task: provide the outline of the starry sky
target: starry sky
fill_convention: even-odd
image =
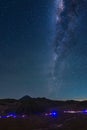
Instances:
[[[87,89],[87,8],[84,0],[83,4],[77,0],[76,6],[73,6],[73,3],[68,0],[65,1],[61,0],[4,0],[0,0],[0,98],[19,98],[25,95],[29,95],[33,97],[45,97],[53,99],[87,99],[87,93],[86,95]]]

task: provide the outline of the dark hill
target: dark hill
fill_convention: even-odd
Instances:
[[[71,111],[71,109],[75,110],[79,110],[86,109],[87,107],[87,101],[76,101],[72,100],[64,101],[51,100],[46,98],[33,98],[27,95],[23,97],[18,100],[12,99],[0,99],[0,113],[15,112],[19,114],[31,114],[42,113],[46,111],[48,111],[53,109],[62,110],[60,111],[70,109]]]
[[[22,101],[29,100],[33,98],[27,95],[26,95],[24,96],[18,100]]]

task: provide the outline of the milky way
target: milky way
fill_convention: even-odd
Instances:
[[[0,98],[15,98],[13,97],[19,98],[25,95],[29,95],[33,97],[45,97],[55,99],[66,99],[81,98],[87,97],[87,0],[36,0],[21,0],[0,0],[0,59]]]
[[[75,0],[77,1],[71,0],[72,1],[66,0],[56,0],[55,5],[56,3],[56,31],[53,45],[52,68],[51,74],[52,78],[51,85],[51,94],[54,93],[55,93],[56,97],[59,93],[59,89],[60,91],[61,87],[65,87],[64,86],[63,80],[64,81],[67,74],[66,70],[70,68],[68,67],[72,64],[70,62],[66,62],[69,60],[67,60],[71,53],[74,47],[76,46],[78,37],[78,30],[81,28],[79,23],[83,17],[85,13],[85,6],[83,10],[83,8],[85,1],[81,1]],[[76,72],[74,71],[70,72],[72,73],[72,74]],[[66,80],[65,83],[67,82]],[[82,13],[81,11],[82,9]]]

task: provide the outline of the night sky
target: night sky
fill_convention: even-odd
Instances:
[[[87,2],[84,0],[76,0],[76,3],[73,3],[74,0],[33,0],[0,0],[0,98],[19,98],[25,95],[29,95],[33,97],[45,97],[53,99],[87,99]]]

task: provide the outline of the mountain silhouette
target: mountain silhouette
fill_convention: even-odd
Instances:
[[[29,100],[33,98],[28,95],[26,95],[24,96],[18,100],[24,101],[25,100]]]

